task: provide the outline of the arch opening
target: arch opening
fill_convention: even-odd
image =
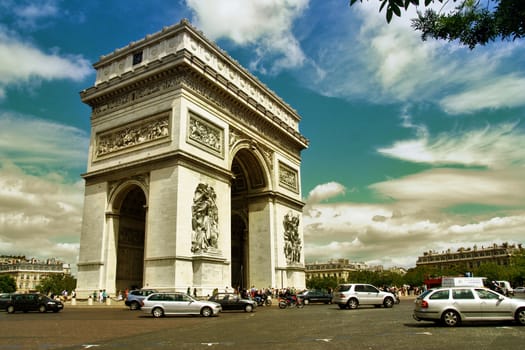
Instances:
[[[233,176],[231,188],[231,266],[232,286],[235,288],[246,289],[250,287],[250,260],[249,253],[250,241],[249,229],[250,225],[249,220],[249,216],[250,204],[253,199],[253,194],[263,190],[267,187],[267,182],[264,170],[260,162],[250,149],[245,149],[239,150],[233,159],[231,169]]]
[[[115,285],[117,290],[119,290],[139,288],[143,286],[144,262],[145,236],[146,208],[146,198],[142,189],[138,186],[132,186],[123,196],[119,213],[117,243],[117,255],[116,278]]]

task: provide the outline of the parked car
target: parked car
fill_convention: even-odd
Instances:
[[[315,303],[323,303],[328,304],[332,302],[332,294],[322,290],[317,290],[311,289],[313,290],[306,290],[298,294],[298,297],[302,298],[304,302],[304,304]]]
[[[153,293],[156,293],[157,291],[153,289],[136,289],[138,290],[133,290],[129,291],[127,296],[125,300],[125,305],[129,307],[131,311],[132,310],[140,310],[142,300],[146,298],[148,296]]]
[[[514,290],[514,294],[524,294],[525,292],[525,287],[516,287]]]
[[[38,293],[29,293],[25,294],[12,294],[10,299],[7,303],[6,307],[6,311],[11,314],[17,311],[21,311],[25,312],[32,311],[38,311],[42,313],[49,311],[58,312],[63,310],[64,306],[62,302],[58,300],[51,299],[45,295]]]
[[[372,285],[368,284],[353,283],[351,284],[340,284],[334,291],[332,299],[332,303],[337,304],[342,309],[355,309],[362,305],[373,305],[377,307],[382,305],[386,308],[392,308],[395,302],[395,297],[392,293],[379,290],[379,289]]]
[[[464,321],[497,321],[514,320],[520,324],[525,326],[525,301],[517,299],[511,299],[487,288],[463,287],[456,287],[452,288],[439,288],[426,291],[416,298],[413,316],[417,321],[432,321],[443,324],[450,327],[458,325]]]
[[[238,294],[230,293],[219,293],[212,296],[207,300],[220,304],[223,310],[243,310],[246,312],[252,312],[256,308],[257,304],[254,300],[242,298]]]
[[[0,310],[5,311],[7,307],[8,303],[11,299],[11,293],[0,293]]]
[[[200,315],[207,317],[217,315],[222,311],[221,305],[217,303],[209,301],[199,301],[184,293],[154,293],[142,300],[142,310],[146,313],[151,314],[155,317],[162,317],[166,315]]]

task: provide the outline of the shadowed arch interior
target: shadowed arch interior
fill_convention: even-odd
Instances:
[[[249,212],[250,195],[266,188],[267,182],[264,171],[259,161],[250,149],[241,149],[235,156],[232,162],[232,170],[233,177],[231,187],[231,200],[232,206],[231,210],[232,214],[231,221],[231,271],[232,283],[234,288],[249,288],[249,277],[250,273],[249,258],[249,236],[248,232],[249,224],[248,220]]]
[[[132,186],[129,190],[122,195],[122,201],[120,206],[119,217],[117,249],[117,259],[116,286],[117,290],[123,290],[127,288],[137,288],[143,286],[144,256],[145,229],[146,211],[146,198],[142,189],[137,186]]]

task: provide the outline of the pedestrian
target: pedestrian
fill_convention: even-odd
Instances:
[[[193,293],[194,298],[197,298],[197,290],[198,289],[194,288]]]

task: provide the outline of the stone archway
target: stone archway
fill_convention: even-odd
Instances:
[[[119,211],[119,216],[116,243],[116,271],[115,284],[116,290],[139,288],[143,286],[145,235],[146,207],[146,198],[143,191],[139,186],[133,185],[121,196],[122,199]]]
[[[253,250],[254,239],[250,239],[250,225],[255,224],[250,219],[250,209],[251,205],[259,200],[261,196],[269,187],[267,177],[265,171],[255,153],[255,146],[246,145],[238,150],[233,158],[231,167],[233,178],[231,186],[231,211],[232,215],[231,222],[231,263],[232,283],[233,287],[249,288],[254,284],[255,280],[254,275],[256,268],[253,264],[253,260],[250,251]]]
[[[160,290],[186,290],[190,286],[202,297],[223,286],[287,286],[304,287],[304,263],[300,217],[303,206],[300,183],[301,151],[308,147],[308,141],[299,131],[300,116],[279,97],[186,21],[177,24],[102,57],[94,66],[97,71],[95,84],[81,92],[82,101],[91,107],[91,135],[87,171],[82,175],[85,180],[84,204],[79,253],[77,294],[84,299],[94,290],[105,289],[110,293],[132,286],[146,286]]]

